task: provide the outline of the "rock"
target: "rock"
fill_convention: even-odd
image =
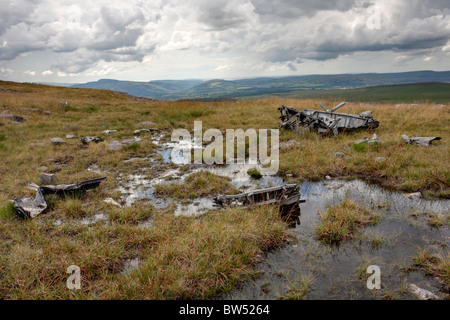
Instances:
[[[79,126],[74,124],[70,124],[66,125],[65,129],[71,131],[75,131],[79,130]]]
[[[325,178],[327,180],[332,180],[332,178],[328,175],[326,175]]]
[[[349,157],[345,154],[341,152],[335,152],[334,157],[339,158],[337,157],[341,158],[345,158]]]
[[[152,128],[151,128],[148,128],[144,129],[139,129],[134,131],[134,134],[139,134],[143,132],[149,132],[157,130]]]
[[[43,142],[33,142],[29,144],[32,146],[43,146],[47,145]]]
[[[40,175],[40,179],[41,183],[48,184],[55,184],[58,180],[56,174],[41,173]]]
[[[290,141],[282,142],[279,144],[279,148],[280,150],[285,149],[287,149],[299,146],[301,145],[300,142],[299,142],[295,140],[288,140]]]
[[[137,126],[142,126],[140,127],[147,126],[151,126],[155,125],[155,123],[151,121],[145,121],[138,123]]]
[[[48,170],[48,167],[44,166],[42,166],[35,169],[38,171],[44,171]]]
[[[408,288],[411,293],[415,295],[418,299],[423,300],[440,300],[440,298],[438,296],[431,292],[427,290],[421,288],[414,284],[409,284],[409,286]]]
[[[412,199],[420,199],[422,196],[421,192],[414,192],[416,193],[411,193],[406,196],[407,198]]]
[[[383,162],[386,160],[386,157],[378,157],[374,158],[375,163],[376,162],[380,162],[378,163]]]
[[[118,131],[116,130],[112,130],[106,129],[108,130],[104,130],[103,133],[108,134],[113,133]]]
[[[74,135],[66,135],[66,139],[73,139],[77,137]]]
[[[52,138],[49,140],[50,144],[57,145],[65,144],[66,142],[62,139],[58,137],[54,138]]]
[[[112,141],[107,147],[109,148],[107,149],[114,151],[121,150],[123,146],[121,142],[117,141]]]
[[[25,121],[25,117],[24,119],[22,116],[16,115],[11,114],[9,110],[6,110],[0,114],[0,118],[2,118],[9,119],[12,123],[17,124]]]

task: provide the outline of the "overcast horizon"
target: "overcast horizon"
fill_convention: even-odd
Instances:
[[[191,79],[233,79],[324,74],[403,72],[421,70],[450,71],[450,2],[444,0],[408,1],[369,1],[353,0],[331,1],[258,0],[230,1],[215,0],[169,1],[99,1],[87,4],[82,1],[19,0],[15,1],[1,1],[0,42],[0,80],[57,83],[78,83],[108,79],[136,81]]]

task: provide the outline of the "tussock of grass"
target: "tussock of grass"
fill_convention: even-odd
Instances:
[[[258,169],[254,168],[252,168],[248,170],[247,173],[248,174],[253,178],[256,179],[260,179],[262,176]]]
[[[279,299],[284,300],[302,300],[306,299],[307,296],[312,287],[313,280],[311,276],[307,275],[308,276],[300,277],[292,282],[290,287],[286,294],[286,295],[280,297]]]
[[[413,258],[413,263],[424,270],[426,274],[436,276],[444,280],[447,286],[447,290],[450,290],[450,256],[447,250],[447,254],[433,253],[429,249],[425,248],[419,248],[416,255]]]
[[[0,239],[7,239],[8,245],[0,246],[0,299],[169,299],[192,298],[207,299],[230,289],[240,281],[256,275],[252,265],[259,260],[264,251],[282,244],[285,238],[285,224],[279,219],[277,209],[267,207],[250,210],[229,209],[204,215],[201,219],[161,214],[153,214],[152,228],[144,228],[123,222],[115,216],[108,225],[99,224],[94,227],[85,227],[72,222],[60,227],[44,221],[32,220],[26,223],[17,223],[12,219],[0,224]],[[81,290],[70,291],[66,288],[67,268],[72,264],[81,268]],[[125,274],[121,274],[125,261],[131,257],[139,257],[140,267]]]
[[[155,186],[155,194],[167,197],[171,197],[179,199],[184,199],[208,196],[216,196],[220,194],[236,194],[240,191],[230,184],[230,178],[218,176],[203,170],[187,176],[184,183],[180,184],[175,183],[169,184],[160,184]]]
[[[315,231],[317,238],[326,243],[331,244],[339,243],[341,240],[349,238],[354,238],[355,234],[362,228],[367,225],[376,224],[379,220],[381,216],[377,213],[373,213],[357,204],[351,200],[346,200],[338,204],[327,208],[326,212],[319,213],[320,223],[315,227]]]
[[[7,202],[7,203],[0,207],[0,220],[9,219],[15,216],[16,211],[12,202]]]

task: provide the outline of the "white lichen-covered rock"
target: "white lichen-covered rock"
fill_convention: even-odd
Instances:
[[[40,176],[40,182],[46,184],[53,184],[57,183],[58,179],[56,175],[57,174],[41,173]]]
[[[421,288],[414,284],[410,284],[409,287],[409,291],[417,297],[418,299],[423,300],[440,300],[440,298],[438,296],[431,292],[427,290]]]
[[[121,142],[117,141],[113,141],[107,145],[108,149],[114,151],[121,150],[123,146]]]
[[[285,149],[287,149],[299,146],[301,145],[300,142],[299,142],[295,140],[291,140],[283,142],[282,141],[279,145],[279,148],[280,150]]]
[[[420,199],[422,196],[421,192],[414,192],[416,193],[411,193],[407,195],[407,198],[412,199]]]
[[[59,145],[67,143],[61,138],[57,137],[56,138],[52,138],[49,140],[50,144],[55,145]]]

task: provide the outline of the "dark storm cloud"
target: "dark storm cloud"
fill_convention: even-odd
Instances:
[[[39,51],[53,53],[52,70],[73,74],[83,72],[104,62],[139,62],[156,53],[162,56],[172,52],[183,50],[186,57],[209,57],[220,56],[229,61],[236,59],[255,66],[278,64],[293,72],[297,69],[295,64],[310,60],[325,61],[362,52],[395,52],[400,54],[398,62],[410,62],[409,55],[443,52],[447,54],[450,41],[450,12],[448,0],[400,0],[396,1],[378,0],[303,1],[299,0],[235,0],[147,1],[139,0],[94,2],[87,7],[83,2],[61,2],[20,0],[6,2],[2,8],[2,18],[0,22],[0,57],[3,69],[11,69],[6,62]],[[380,26],[374,26],[369,23],[376,14]],[[226,62],[219,70],[229,70],[233,62]]]

